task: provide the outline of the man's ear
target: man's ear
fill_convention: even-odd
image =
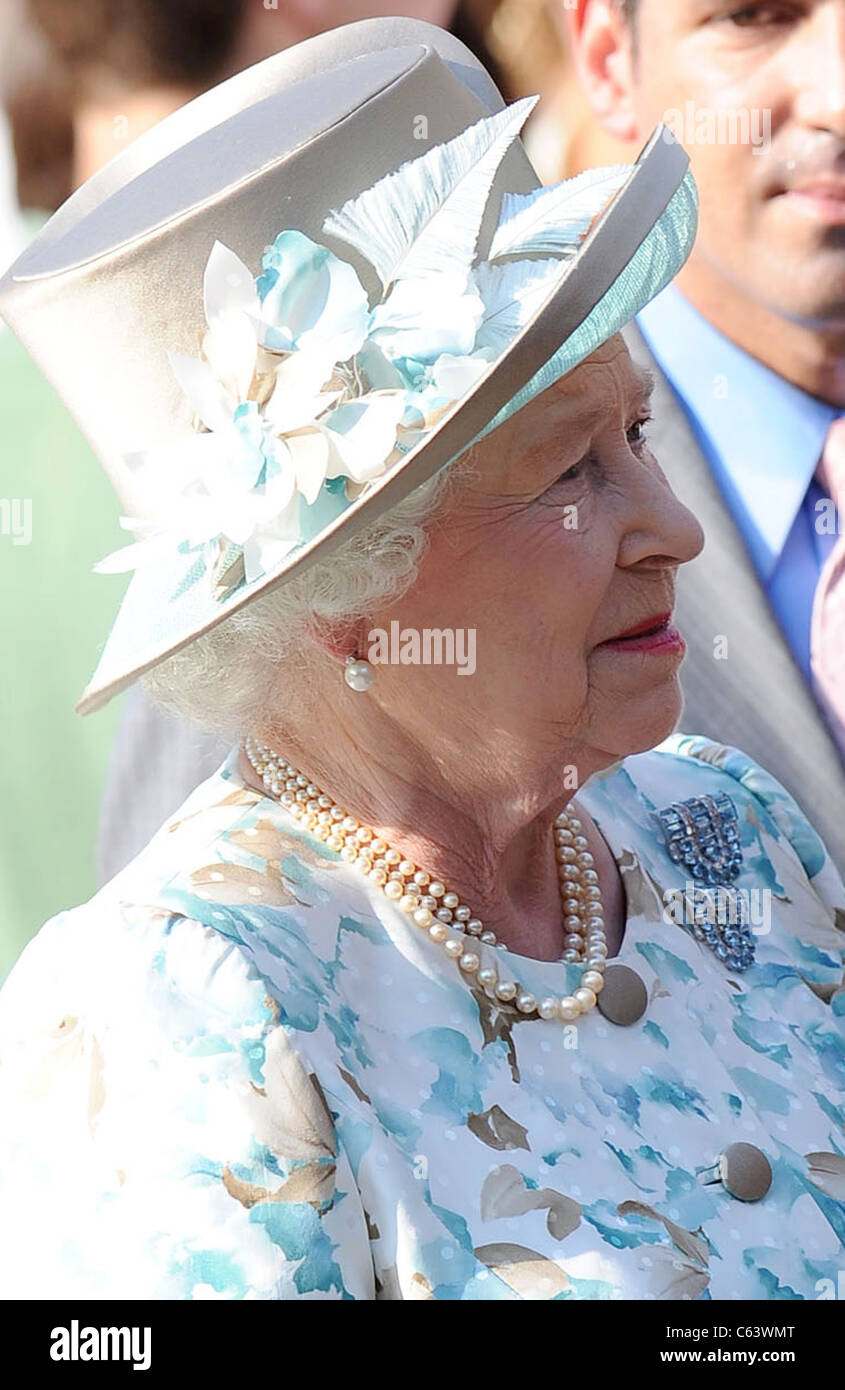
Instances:
[[[616,0],[580,0],[575,8],[565,7],[573,58],[579,79],[597,118],[608,133],[623,141],[631,141],[641,138],[633,103],[632,25],[626,21]]]

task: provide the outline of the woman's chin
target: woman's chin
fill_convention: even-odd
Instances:
[[[612,745],[618,748],[620,757],[651,750],[674,732],[683,711],[683,698],[678,677],[674,675],[657,689],[638,699],[631,699],[621,704],[614,717],[616,736]]]

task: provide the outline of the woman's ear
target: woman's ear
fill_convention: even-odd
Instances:
[[[579,79],[597,118],[608,133],[623,141],[632,141],[640,137],[633,99],[633,44],[632,21],[624,15],[618,0],[581,0],[576,7],[566,9],[573,58]]]
[[[329,619],[317,618],[313,620],[312,630],[317,643],[324,652],[343,666],[348,656],[366,656],[368,624],[360,620],[344,621],[333,621]]]

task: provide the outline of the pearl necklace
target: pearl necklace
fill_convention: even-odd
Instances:
[[[345,811],[307,777],[277,753],[255,739],[247,738],[243,746],[247,757],[266,789],[316,837],[357,869],[451,957],[469,979],[475,978],[480,986],[500,1003],[513,1003],[520,1013],[569,1023],[594,1008],[603,985],[607,950],[601,895],[593,859],[571,802],[555,821],[554,840],[566,935],[563,962],[584,964],[580,985],[571,995],[540,999],[522,989],[517,980],[501,978],[498,968],[483,965],[479,953],[471,948],[475,941],[506,953],[507,949],[458,896]]]

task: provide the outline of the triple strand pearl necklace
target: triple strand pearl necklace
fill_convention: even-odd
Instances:
[[[513,1003],[520,1013],[569,1023],[593,1009],[604,983],[607,948],[601,894],[594,862],[572,803],[555,819],[554,840],[566,935],[563,962],[584,965],[579,988],[561,998],[550,996],[538,1000],[515,980],[504,978],[496,967],[483,965],[478,951],[471,949],[476,940],[506,955],[507,949],[458,896],[345,811],[306,776],[269,747],[249,737],[244,744],[246,756],[268,791],[319,840],[358,870],[454,960],[468,980],[474,979],[490,996],[503,1003]]]

